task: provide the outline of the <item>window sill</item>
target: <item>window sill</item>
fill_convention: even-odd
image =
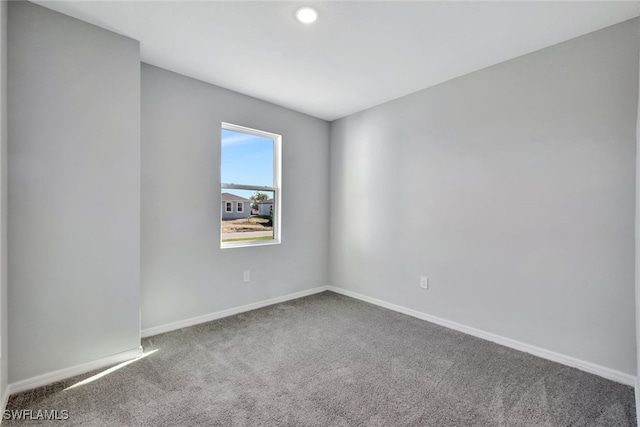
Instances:
[[[275,240],[262,240],[250,241],[228,242],[221,242],[221,249],[236,248],[246,247],[265,246],[278,245],[282,242]]]

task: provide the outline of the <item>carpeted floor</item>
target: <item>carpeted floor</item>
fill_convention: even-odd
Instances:
[[[107,426],[465,426],[636,426],[636,419],[633,389],[590,374],[330,292],[315,295],[145,339],[143,344],[146,356],[94,381],[68,389],[102,370],[10,397],[8,410],[68,410],[67,421],[3,421],[4,426],[28,425]]]

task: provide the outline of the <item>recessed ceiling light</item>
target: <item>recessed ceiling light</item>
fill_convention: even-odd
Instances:
[[[302,7],[297,10],[295,15],[297,20],[303,23],[308,24],[312,23],[317,20],[318,16],[318,12],[314,8],[308,7]]]

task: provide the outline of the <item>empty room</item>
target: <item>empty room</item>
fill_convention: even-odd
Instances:
[[[0,396],[3,426],[637,426],[638,330],[637,311],[637,145],[640,66],[640,1],[150,1],[0,0]]]

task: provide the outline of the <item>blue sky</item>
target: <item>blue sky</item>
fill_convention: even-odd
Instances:
[[[222,142],[221,147],[221,175],[223,183],[263,186],[273,186],[273,140],[269,138],[223,129],[221,133]],[[247,198],[256,192],[250,191],[222,189],[222,192],[228,192]]]

